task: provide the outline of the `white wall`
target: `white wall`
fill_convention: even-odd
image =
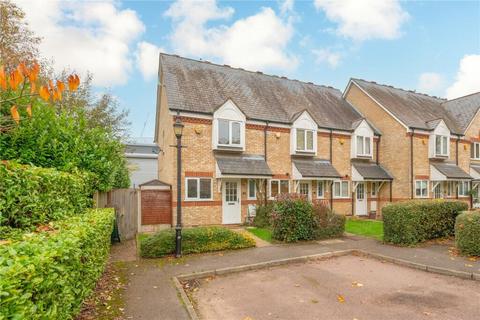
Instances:
[[[158,158],[141,158],[127,157],[128,166],[130,173],[131,187],[136,187],[137,189],[139,185],[154,179],[158,179]]]

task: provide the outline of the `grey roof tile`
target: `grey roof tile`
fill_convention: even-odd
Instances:
[[[456,119],[458,126],[464,133],[468,126],[476,114],[480,107],[480,92],[477,93],[471,94],[466,96],[455,99],[450,100],[443,103],[443,107],[449,112],[454,119]]]
[[[169,55],[162,53],[160,59],[160,67],[164,77],[163,83],[166,87],[166,92],[169,108],[175,110],[212,114],[217,108],[230,99],[245,113],[246,117],[250,119],[284,123],[290,123],[295,114],[304,110],[308,111],[320,127],[330,128],[350,131],[352,122],[360,118],[360,114],[347,102],[342,97],[342,92],[337,89],[265,74],[226,66]]]
[[[364,179],[371,180],[392,180],[393,178],[387,170],[380,165],[378,165],[375,163],[367,162],[369,163],[352,163],[353,166]]]
[[[431,162],[431,165],[435,167],[439,172],[446,176],[446,178],[451,179],[472,179],[472,177],[471,176],[456,165],[451,163],[441,163]]]
[[[148,181],[139,185],[140,187],[143,186],[168,186],[170,187],[171,185],[161,181],[157,179],[153,179],[153,180]]]
[[[268,165],[263,156],[259,155],[250,155],[242,154],[244,155],[228,154],[216,154],[215,157],[218,167],[222,175],[237,175],[260,176],[272,176],[272,173]]]
[[[305,178],[339,178],[341,177],[337,170],[333,166],[328,160],[316,159],[293,159],[292,161],[297,169],[302,175]]]

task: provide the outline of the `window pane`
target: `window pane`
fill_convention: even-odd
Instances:
[[[313,150],[313,131],[306,131],[307,143],[307,150]]]
[[[324,196],[324,185],[323,181],[317,181],[317,196],[320,198]]]
[[[334,182],[334,196],[339,197],[340,195],[340,182]]]
[[[443,144],[442,149],[442,153],[443,155],[447,155],[448,153],[448,137],[444,136],[443,138],[442,136]]]
[[[422,190],[422,196],[427,196],[427,181],[423,181],[421,182]]]
[[[342,181],[342,197],[348,197],[348,182],[344,181],[343,183]]]
[[[435,136],[435,151],[436,155],[440,155],[441,153],[441,136],[437,136],[439,135]]]
[[[358,155],[362,155],[364,154],[363,141],[363,137],[361,136],[357,136],[356,140],[357,142],[357,153]]]
[[[197,198],[198,196],[198,185],[197,187],[198,180],[196,179],[187,179],[187,198]]]
[[[251,198],[255,198],[256,196],[255,187],[256,189],[255,180],[251,179],[250,179],[248,183],[248,187],[249,197]]]
[[[376,183],[374,182],[372,182],[371,187],[371,194],[372,196],[376,196]]]
[[[303,195],[308,196],[309,194],[309,184],[307,183],[300,183],[299,186],[299,193]]]
[[[219,121],[218,119],[218,143],[221,144],[229,144],[229,121],[220,119]]]
[[[301,129],[297,129],[296,144],[297,142],[297,150],[305,150],[305,130]]]
[[[480,145],[479,143],[475,143],[475,149],[476,155],[476,159],[480,158]]]
[[[371,154],[370,147],[370,141],[371,139],[366,137],[365,140],[365,154],[369,155]]]
[[[287,180],[281,180],[280,183],[280,192],[283,193],[288,193],[289,191],[289,181]]]
[[[241,126],[239,122],[232,122],[232,144],[240,144],[241,136]]]
[[[211,179],[200,179],[200,199],[210,199],[211,197]]]
[[[279,187],[278,183],[280,182],[277,181],[271,181],[271,185],[270,192],[271,196],[274,197],[278,195],[279,191]]]

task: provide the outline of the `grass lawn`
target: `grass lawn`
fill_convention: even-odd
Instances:
[[[247,231],[253,234],[259,238],[268,242],[272,242],[272,232],[270,229],[253,227],[250,227],[246,228]]]
[[[375,238],[379,240],[383,240],[383,221],[348,218],[346,222],[345,231],[349,233]]]

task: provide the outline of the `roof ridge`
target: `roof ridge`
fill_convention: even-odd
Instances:
[[[374,81],[371,81],[359,78],[353,78],[352,76],[351,80],[356,81],[354,80],[358,80],[370,83],[381,86],[386,87],[392,88],[398,90],[400,90],[406,92],[422,95],[427,97],[436,99],[444,101],[441,103],[443,103],[449,100],[436,96],[435,96],[420,92],[418,92],[415,90],[410,90],[393,86],[391,85],[386,84],[378,83]]]
[[[462,96],[452,99],[448,100],[448,99],[441,104],[446,103],[452,101],[459,100],[457,99],[462,99],[467,97],[475,95],[480,94],[480,91],[476,91],[478,92],[475,92]]]
[[[209,64],[214,66],[236,70],[254,74],[261,75],[278,79],[299,82],[307,85],[311,85],[328,89],[335,90],[341,93],[340,89],[331,86],[319,84],[310,81],[306,81],[295,79],[291,79],[285,76],[281,76],[270,74],[264,73],[261,71],[257,71],[249,70],[239,67],[233,67],[229,65],[216,63],[206,60],[199,60],[191,58],[181,56],[174,54],[170,54],[162,52],[159,55],[163,55],[182,59],[202,63]]]

